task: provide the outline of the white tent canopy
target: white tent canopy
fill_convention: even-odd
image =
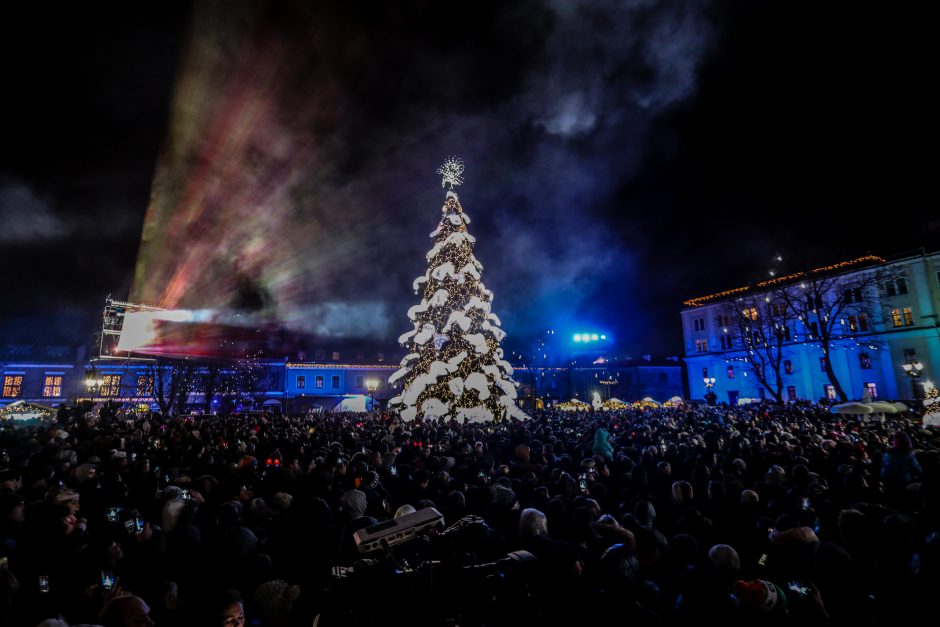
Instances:
[[[863,403],[855,402],[850,402],[836,405],[831,408],[831,412],[834,413],[848,415],[861,415],[874,413],[874,410],[870,406]]]
[[[4,419],[21,420],[30,420],[46,418],[55,415],[56,410],[49,406],[20,400],[14,402],[0,410],[0,418]]]

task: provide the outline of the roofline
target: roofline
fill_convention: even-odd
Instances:
[[[789,283],[808,278],[813,275],[832,273],[840,274],[847,271],[852,267],[864,264],[881,264],[888,263],[887,259],[874,255],[868,255],[862,257],[812,269],[808,271],[803,271],[758,282],[756,284],[739,287],[708,295],[697,297],[683,301],[684,305],[688,307],[700,307],[711,302],[720,301],[729,296],[751,291],[755,288],[766,288]]]

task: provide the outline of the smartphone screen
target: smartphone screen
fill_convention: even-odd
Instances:
[[[107,514],[107,518],[109,522],[117,522],[122,511],[122,508],[118,507],[109,507]]]
[[[102,570],[101,573],[101,586],[106,589],[109,590],[113,588],[115,583],[115,578],[113,572]]]
[[[38,578],[38,588],[41,593],[48,593],[50,590],[49,579],[48,575],[40,575]]]
[[[807,497],[803,497],[802,502],[802,509],[807,511],[810,507],[810,499]]]
[[[183,489],[181,494],[181,498],[185,500],[189,500],[191,498],[190,495],[190,490],[187,489]]]

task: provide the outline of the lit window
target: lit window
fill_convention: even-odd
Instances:
[[[322,376],[316,376],[315,379],[315,387],[318,389],[323,389],[324,387],[324,377]]]
[[[44,397],[61,397],[62,375],[46,375],[44,379],[43,394]]]
[[[831,384],[824,384],[824,395],[827,400],[833,401],[837,399],[835,387]]]
[[[914,324],[912,312],[912,307],[903,307],[904,326],[911,326]]]
[[[754,321],[758,319],[758,311],[755,307],[751,307],[746,309],[742,311],[743,316],[747,319]]]
[[[877,385],[873,382],[865,382],[864,386],[871,399],[878,399]]]
[[[340,359],[340,352],[336,351],[332,352],[332,360],[335,361],[339,361]]]
[[[696,339],[695,342],[696,347],[696,351],[701,353],[708,352],[708,347],[706,339]]]
[[[121,379],[121,375],[117,374],[110,375],[102,375],[102,384],[100,388],[99,395],[103,397],[116,397],[120,395]]]
[[[899,327],[903,326],[903,320],[901,316],[901,310],[894,307],[891,311],[892,326]]]
[[[304,389],[305,387],[305,376],[299,374],[296,378],[296,388],[299,389]]]
[[[23,379],[23,375],[5,375],[3,385],[3,397],[17,397],[21,396],[21,390]]]
[[[136,394],[138,397],[151,396],[153,392],[154,377],[151,375],[138,375],[137,380],[137,387]]]

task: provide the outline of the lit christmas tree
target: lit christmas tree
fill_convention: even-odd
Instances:
[[[924,385],[925,397],[923,401],[924,408],[923,421],[924,426],[929,426],[940,427],[940,395],[936,386],[931,381],[927,381]]]
[[[505,334],[495,313],[491,312],[492,292],[480,281],[483,267],[473,254],[474,237],[466,231],[471,219],[463,211],[454,187],[462,183],[463,163],[451,157],[437,172],[442,175],[442,186],[448,186],[439,227],[429,235],[435,243],[427,254],[428,271],[413,282],[416,294],[423,287],[422,303],[409,309],[408,316],[415,328],[402,335],[398,341],[410,350],[401,363],[401,368],[388,380],[392,384],[402,381],[403,392],[389,401],[389,406],[408,422],[417,418],[456,418],[473,422],[502,419],[507,416],[522,419],[529,418],[516,404],[517,393],[511,365],[506,361],[500,344]]]

